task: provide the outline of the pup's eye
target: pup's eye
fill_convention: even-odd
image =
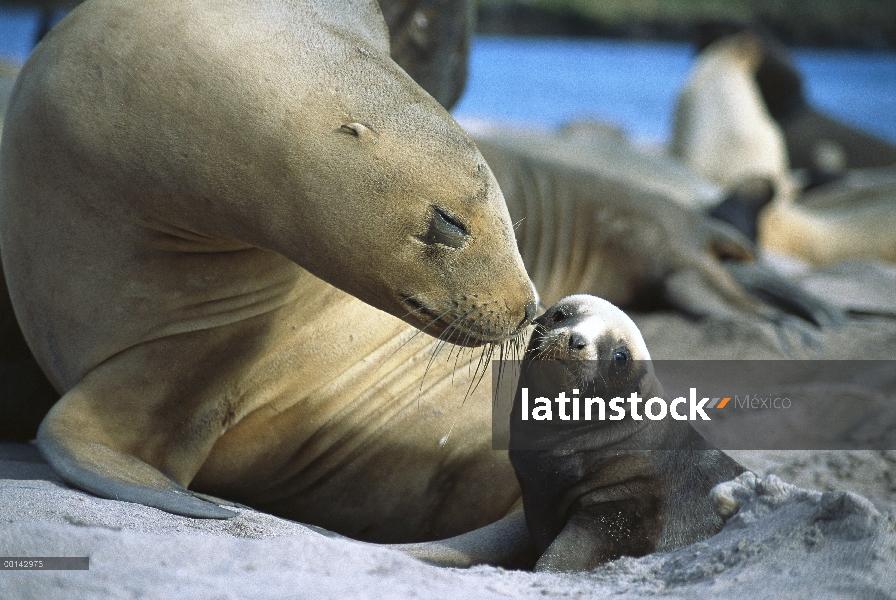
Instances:
[[[554,323],[558,323],[564,320],[570,316],[564,309],[561,308],[556,310],[553,314],[551,318]]]
[[[614,352],[614,360],[617,365],[622,366],[626,365],[630,359],[630,355],[627,349],[619,349]]]
[[[463,246],[470,236],[466,227],[464,224],[440,208],[435,208],[426,235],[416,237],[425,244],[441,244],[453,248],[459,248]]]

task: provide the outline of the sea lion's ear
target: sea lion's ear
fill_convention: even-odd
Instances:
[[[535,570],[541,572],[578,572],[592,569],[616,557],[616,553],[612,542],[596,521],[580,512],[573,515],[559,534],[536,563]]]
[[[351,123],[344,124],[340,127],[339,132],[345,134],[367,141],[374,142],[377,136],[376,132],[370,127],[362,123],[353,122]]]

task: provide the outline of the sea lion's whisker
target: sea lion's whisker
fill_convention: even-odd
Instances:
[[[419,335],[427,330],[430,326],[439,321],[446,315],[451,312],[452,308],[442,314],[438,317],[432,320],[424,327],[416,331],[409,339],[404,342],[391,354],[385,359],[381,365],[384,364],[409,343],[415,338]]]
[[[447,344],[451,336],[452,329],[455,328],[457,322],[461,319],[473,309],[469,309],[466,313],[455,318],[443,332],[436,341],[435,344],[434,350],[421,379],[420,390],[422,391],[426,376],[441,349]],[[448,359],[450,359],[450,351],[449,353]]]
[[[475,391],[484,376],[488,366],[488,360],[491,356],[494,346],[494,342],[487,342],[484,346],[472,378],[471,386],[465,396],[464,401]],[[491,338],[493,333],[492,317],[489,317],[486,321],[485,338]],[[488,358],[486,358],[486,352],[488,352]],[[482,372],[480,375],[480,368]]]
[[[466,342],[469,338],[472,333],[472,326],[468,327],[468,331],[466,336],[464,339],[463,344],[459,345],[455,345],[452,351],[457,350],[455,356],[455,360],[454,364],[452,368],[452,378],[451,380],[453,385],[457,369],[457,365],[459,360],[462,355]],[[475,307],[466,312],[464,316],[466,322],[466,316],[475,309]],[[450,360],[450,352],[449,354],[448,360]]]
[[[466,321],[466,317],[476,308],[470,308],[456,319],[452,323],[447,330],[455,329],[453,330],[459,330],[461,326]],[[448,355],[446,359],[446,362],[450,360],[452,353],[454,353],[456,347],[458,347],[458,344],[451,342],[453,346]],[[453,337],[453,332],[450,337],[449,335],[446,339],[450,340],[451,337]]]

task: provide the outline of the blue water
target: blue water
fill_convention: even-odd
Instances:
[[[589,117],[612,121],[640,137],[662,140],[669,138],[675,99],[693,61],[693,52],[687,44],[620,41],[479,37],[474,41],[468,86],[454,113],[462,119],[499,119],[512,122],[533,122],[553,127],[575,118]],[[816,107],[896,143],[896,52],[801,50],[794,50],[796,63],[804,76],[807,95]]]
[[[622,41],[477,37],[474,42],[467,90],[453,113],[460,119],[484,119],[555,126],[574,118],[591,117],[616,123],[639,137],[655,140],[668,140],[675,98],[692,62],[692,51],[687,44],[653,43]],[[795,50],[795,59],[804,76],[808,95],[816,107],[896,143],[896,52],[824,50]],[[27,57],[37,25],[37,10],[2,7],[0,11],[0,55],[20,61]]]

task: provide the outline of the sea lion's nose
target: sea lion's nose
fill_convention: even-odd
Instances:
[[[525,305],[525,311],[526,323],[530,323],[534,320],[537,313],[537,304],[533,301],[528,301]]]
[[[584,350],[587,346],[587,339],[584,335],[574,332],[572,332],[569,337],[568,346],[571,351],[580,351]]]

